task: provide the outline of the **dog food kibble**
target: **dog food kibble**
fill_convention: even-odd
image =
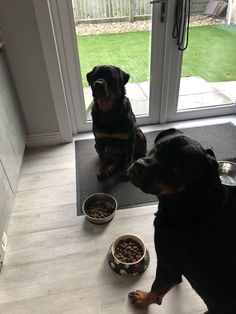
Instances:
[[[87,215],[88,215],[93,218],[98,218],[96,219],[108,217],[113,211],[114,208],[113,207],[109,202],[99,201],[98,201],[93,204],[94,205],[88,206],[88,207],[86,211]]]
[[[131,238],[124,240],[120,240],[117,245],[116,245],[114,254],[117,259],[122,262],[129,263],[133,263],[137,261],[142,257],[144,252],[142,246]]]

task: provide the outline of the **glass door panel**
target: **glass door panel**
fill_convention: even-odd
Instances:
[[[178,110],[183,110],[195,108],[203,108],[215,106],[223,106],[235,102],[236,95],[230,92],[233,83],[236,84],[236,25],[227,25],[224,20],[214,19],[208,19],[204,16],[199,16],[189,31],[190,41],[189,47],[184,54],[178,106]]]
[[[227,13],[229,9],[226,4],[217,14],[215,7],[209,4],[209,1],[202,1],[202,5],[197,5],[196,1],[190,1],[190,22],[188,47],[183,53],[175,51],[179,57],[178,61],[181,77],[179,85],[179,94],[176,98],[176,101],[169,105],[167,116],[167,121],[181,120],[192,118],[200,118],[235,113],[236,89],[236,24],[228,24]]]
[[[160,99],[161,80],[160,75],[155,72],[162,73],[159,67],[163,64],[154,67],[151,65],[156,64],[157,60],[163,57],[163,50],[164,45],[161,44],[164,35],[164,27],[160,21],[160,4],[155,4],[153,8],[149,1],[143,0],[131,0],[127,1],[115,0],[100,0],[94,1],[72,0],[73,14],[81,73],[84,96],[84,106],[83,111],[86,110],[86,126],[79,126],[80,131],[87,128],[89,123],[91,129],[91,109],[92,95],[86,79],[86,74],[90,71],[97,65],[115,65],[131,75],[129,81],[126,85],[126,91],[139,124],[143,124],[158,123],[158,114],[157,103]],[[150,77],[155,80],[155,84],[154,88],[159,98],[150,94]],[[158,35],[153,36],[152,27],[159,28]],[[160,50],[157,54],[156,50],[156,46]],[[158,86],[156,83],[158,78]]]

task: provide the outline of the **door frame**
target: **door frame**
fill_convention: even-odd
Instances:
[[[84,95],[83,91],[80,66],[78,49],[76,45],[76,35],[75,31],[72,5],[71,1],[47,0],[48,11],[50,15],[54,38],[57,49],[57,56],[61,74],[71,126],[73,134],[84,132],[91,131],[92,127],[92,123],[86,121],[86,113],[84,103]],[[165,56],[163,52],[165,45],[166,31],[165,33],[166,23],[166,18],[164,23],[160,23],[161,17],[161,5],[157,3],[153,5],[153,11],[150,55],[151,53],[150,66],[150,75],[149,116],[137,116],[137,121],[139,125],[157,124],[161,122],[161,114],[162,108],[161,104],[163,95],[164,86],[162,77],[165,72]],[[157,93],[157,87],[160,91]],[[158,47],[164,47],[161,49]],[[50,64],[49,69],[50,72]]]
[[[176,40],[172,36],[172,32],[174,25],[174,19],[167,19],[166,32],[166,38],[170,38],[165,43],[165,52],[166,50],[165,63],[166,61],[165,71],[163,75],[163,84],[165,89],[163,92],[163,99],[161,103],[161,107],[162,109],[160,119],[160,123],[164,123],[181,121],[198,119],[203,118],[209,118],[213,117],[231,115],[236,113],[236,102],[220,106],[215,106],[203,108],[195,108],[183,111],[177,111],[178,106],[179,92],[180,83],[181,79],[183,56],[183,52],[179,50],[176,44]],[[168,15],[174,16],[174,12],[176,3],[176,0],[167,3],[169,4],[168,11]],[[188,44],[191,45],[191,40]]]
[[[49,0],[43,1],[33,0],[34,7],[47,66],[59,124],[60,132],[65,139],[71,139],[72,134],[91,131],[92,127],[92,122],[87,122],[84,102],[84,96],[82,84],[81,73],[74,23],[72,1]],[[150,82],[149,109],[150,107],[149,117],[145,116],[137,117],[138,125],[159,124],[170,122],[211,117],[224,115],[235,114],[235,104],[202,109],[192,109],[188,111],[180,112],[176,112],[178,103],[179,91],[183,53],[177,49],[176,42],[172,37],[172,32],[174,24],[174,19],[165,17],[165,23],[160,23],[161,15],[161,4],[156,2],[153,6],[152,31],[151,37]],[[166,0],[166,9],[168,13],[168,17],[174,16],[175,5],[177,0],[170,2]],[[45,15],[49,15],[51,26],[45,25]],[[54,47],[51,41],[52,36],[48,36],[51,30],[53,37]],[[161,45],[162,49],[158,49]]]
[[[72,3],[71,1],[48,0],[49,6],[51,13],[52,23],[54,27],[55,39],[57,43],[59,55],[59,60],[61,64],[61,70],[65,83],[66,94],[69,100],[68,103],[69,112],[73,133],[76,134],[83,131],[84,132],[91,130],[91,123],[86,123],[86,112],[84,104],[84,94],[82,84],[81,72],[79,56],[78,52],[74,21]]]
[[[42,51],[47,69],[48,73],[49,82],[54,103],[59,128],[60,136],[60,142],[72,142],[73,138],[72,135],[72,131],[71,120],[69,116],[68,107],[68,100],[67,96],[65,92],[65,86],[63,76],[61,69],[61,63],[59,62],[58,49],[57,44],[55,40],[55,36],[49,6],[49,1],[43,1],[33,0],[33,6],[39,33],[40,38],[42,46]]]

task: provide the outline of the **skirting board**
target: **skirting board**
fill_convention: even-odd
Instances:
[[[53,133],[35,134],[27,136],[26,139],[26,146],[29,147],[34,147],[45,146],[56,145],[61,143],[61,137],[59,132],[55,132]]]

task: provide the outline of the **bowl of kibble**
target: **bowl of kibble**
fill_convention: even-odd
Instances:
[[[112,195],[105,193],[94,193],[85,199],[82,205],[82,210],[87,219],[91,222],[95,224],[104,224],[112,220],[115,214],[116,209],[118,208],[118,204],[116,200]]]
[[[136,235],[132,234],[126,234],[119,237],[112,243],[108,253],[108,262],[112,270],[122,276],[127,277],[133,277],[141,274],[147,269],[150,260],[149,253],[144,242],[141,238]]]

